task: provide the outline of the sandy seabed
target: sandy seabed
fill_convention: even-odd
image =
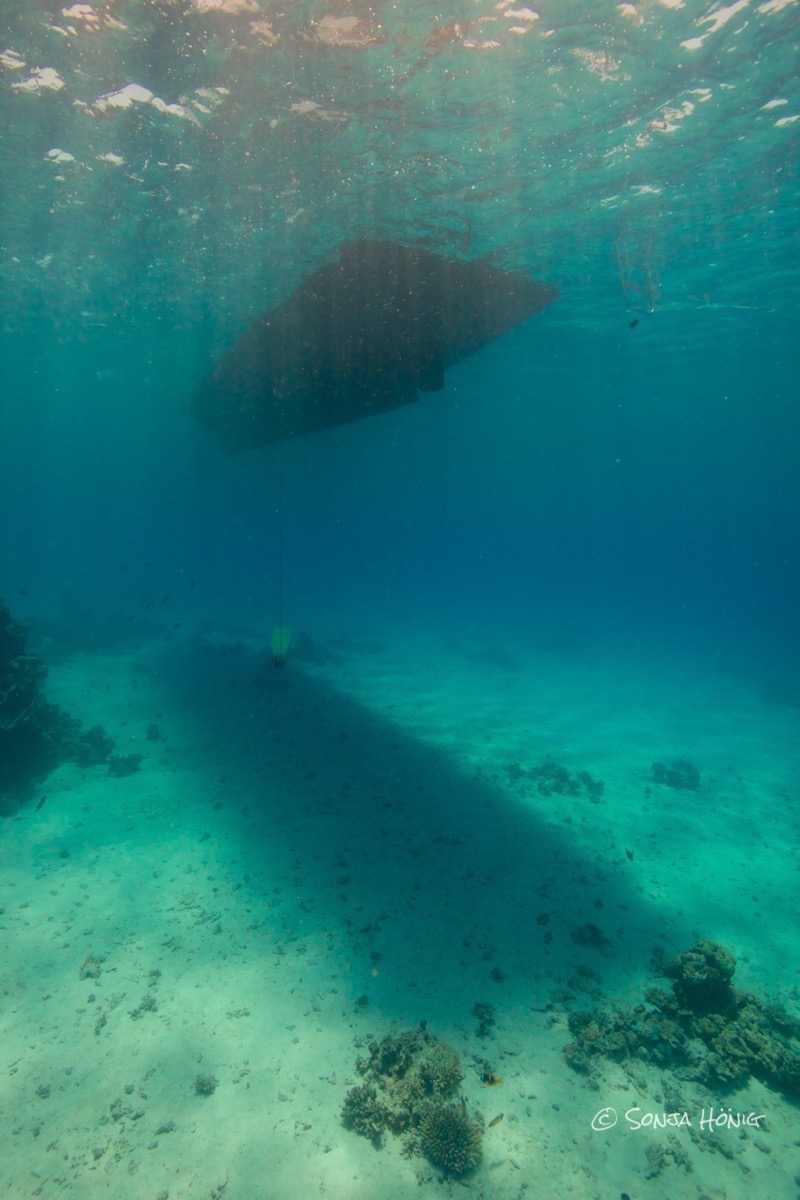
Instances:
[[[76,656],[51,670],[46,694],[88,725],[101,721],[122,754],[142,754],[140,769],[123,778],[66,764],[41,785],[42,808],[32,802],[3,822],[0,905],[3,968],[0,1187],[7,1197],[113,1196],[115,1200],[395,1199],[463,1193],[500,1200],[556,1195],[561,1200],[703,1200],[796,1200],[800,1165],[798,1108],[761,1082],[717,1098],[655,1065],[604,1062],[590,1079],[565,1064],[569,1009],[638,1004],[654,980],[648,965],[655,946],[673,956],[703,937],[723,943],[737,958],[736,986],[798,1009],[798,711],[761,697],[753,680],[697,666],[507,651],[484,655],[354,637],[324,662],[290,662],[277,672],[247,644],[208,636],[185,643],[150,642],[114,657]],[[463,1180],[449,1179],[390,1135],[380,1149],[342,1126],[339,1112],[367,1043],[423,1022],[462,1055],[464,1102],[487,1123],[480,1166]],[[548,759],[604,782],[602,794],[548,795],[522,775]],[[698,764],[701,787],[686,792],[653,781],[652,763],[677,759]],[[754,1128],[701,1125],[711,1107],[764,1116]],[[646,1114],[686,1113],[681,1126],[653,1129]],[[491,1004],[497,1023],[481,1036],[474,1004]],[[609,944],[583,945],[574,932],[592,923]],[[480,1085],[485,1068],[504,1079],[496,1089]]]

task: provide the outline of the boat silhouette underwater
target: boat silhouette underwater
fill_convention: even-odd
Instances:
[[[421,393],[442,390],[447,369],[528,319],[559,297],[558,289],[515,272],[508,272],[483,259],[468,262],[386,241],[363,240],[342,243],[337,259],[308,275],[283,303],[262,315],[220,358],[194,397],[193,414],[231,450],[242,450],[344,424],[415,402]]]

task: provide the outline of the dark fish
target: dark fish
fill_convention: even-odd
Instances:
[[[548,944],[552,943],[553,935],[551,930],[547,930],[544,935],[544,943]]]
[[[47,794],[43,794],[40,799],[36,806],[35,811],[36,812],[40,811],[45,803],[47,798]]]
[[[536,919],[537,924],[541,926],[547,925],[550,920],[550,916],[548,912],[543,912],[538,915]]]
[[[505,1113],[500,1113],[489,1122],[487,1128],[491,1129],[499,1124],[503,1119]]]
[[[625,850],[627,858],[632,861],[634,857],[633,852],[629,849],[626,846],[626,850]]]
[[[308,275],[281,305],[263,314],[220,359],[195,396],[192,408],[197,419],[231,449],[245,449],[351,422],[418,401],[419,393],[443,390],[445,370],[517,326],[558,298],[558,289],[520,274],[505,271],[483,259],[468,262],[386,241],[364,240],[342,243],[336,260]]]
[[[632,329],[637,327],[639,323],[639,319],[637,318],[632,319],[630,322],[628,327]]]
[[[176,622],[173,626],[173,631],[177,631],[181,626],[181,622]]]
[[[165,594],[161,597],[160,602],[160,604],[164,604],[168,602],[169,602],[170,598],[171,598],[169,594]]]

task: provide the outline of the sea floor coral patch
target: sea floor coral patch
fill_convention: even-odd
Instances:
[[[404,1153],[408,1155],[422,1154],[449,1176],[460,1177],[472,1170],[480,1161],[484,1122],[479,1114],[469,1113],[465,1100],[453,1100],[463,1076],[460,1058],[455,1049],[431,1034],[424,1024],[368,1043],[369,1057],[358,1056],[356,1069],[366,1082],[352,1088],[345,1098],[341,1115],[344,1126],[368,1138],[377,1146],[382,1145],[387,1131],[402,1136]]]

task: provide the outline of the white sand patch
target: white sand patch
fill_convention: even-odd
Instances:
[[[101,720],[123,754],[141,753],[141,769],[125,778],[65,765],[48,780],[43,808],[26,807],[4,823],[0,928],[5,975],[0,1102],[12,1114],[0,1167],[6,1195],[27,1195],[33,1177],[40,1196],[202,1197],[224,1193],[261,1200],[267,1171],[271,1196],[406,1199],[452,1192],[422,1157],[403,1158],[398,1138],[378,1150],[341,1126],[338,1114],[366,1042],[423,1020],[459,1050],[465,1070],[462,1090],[469,1107],[503,1120],[485,1134],[483,1162],[465,1187],[509,1200],[526,1191],[574,1198],[627,1192],[672,1200],[688,1186],[766,1200],[790,1187],[794,1112],[775,1092],[755,1082],[726,1104],[768,1113],[767,1130],[710,1136],[699,1127],[701,1096],[679,1080],[665,1097],[663,1068],[605,1064],[592,1087],[564,1064],[568,1008],[642,1000],[653,944],[683,950],[699,935],[719,939],[736,953],[738,985],[792,1000],[798,958],[790,855],[797,713],[758,701],[747,682],[656,662],[635,665],[505,647],[438,651],[395,641],[342,648],[340,662],[266,672],[244,651],[152,646],[132,656],[74,658],[51,672],[48,694],[90,725]],[[546,794],[513,781],[508,764],[532,767],[547,757],[605,782],[602,796]],[[603,1107],[660,1111],[684,1105],[694,1129],[592,1131],[592,1116]],[[654,759],[696,761],[701,787],[687,794],[653,783]],[[575,943],[569,932],[590,919],[610,937],[608,954]],[[472,1009],[477,1001],[492,1004],[498,1019],[492,1037],[481,1038]],[[478,1071],[487,1065],[505,1080],[499,1088],[481,1088]],[[669,1150],[652,1175],[658,1145]]]

